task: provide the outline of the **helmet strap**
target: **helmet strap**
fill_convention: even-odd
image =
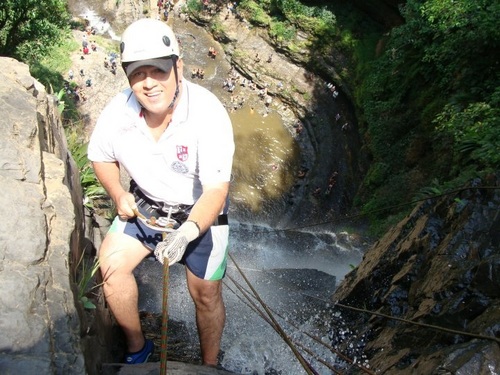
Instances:
[[[174,71],[176,85],[176,89],[172,100],[168,108],[170,109],[173,108],[178,97],[180,91],[178,77],[177,63],[178,59],[177,56],[175,56],[171,59],[173,59],[173,67],[172,67]]]

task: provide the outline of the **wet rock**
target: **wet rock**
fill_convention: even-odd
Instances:
[[[500,192],[494,189],[484,189],[477,183],[464,191],[434,200],[430,199],[417,206],[411,214],[390,231],[367,252],[358,268],[349,273],[333,296],[334,300],[342,305],[375,312],[383,315],[374,315],[367,312],[357,312],[347,307],[338,307],[344,317],[344,323],[353,331],[365,333],[368,339],[364,352],[368,356],[371,369],[385,374],[436,373],[490,374],[491,369],[500,369],[499,342],[500,333],[499,314],[499,260],[500,250],[499,243],[490,234],[497,228]],[[345,351],[357,339],[347,336],[344,341],[335,343]],[[339,337],[334,321],[332,337]],[[421,323],[427,326],[416,325],[411,322]],[[361,370],[351,369],[352,374]],[[394,317],[401,320],[387,318]]]

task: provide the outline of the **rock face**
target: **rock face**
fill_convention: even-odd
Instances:
[[[334,342],[346,350],[350,346],[364,348],[371,370],[385,374],[492,374],[493,369],[500,370],[500,219],[499,212],[500,196],[498,177],[488,181],[479,181],[469,189],[434,200],[428,200],[417,207],[413,212],[380,240],[368,251],[359,267],[350,273],[332,297],[338,303],[379,313],[408,321],[404,322],[340,307],[342,325],[349,328],[349,336],[337,331],[333,333]],[[447,332],[436,327],[469,333]],[[435,326],[431,327],[413,324],[412,322]],[[481,188],[482,184],[491,188]]]
[[[67,150],[64,132],[58,114],[55,98],[47,94],[42,85],[30,76],[28,66],[12,59],[0,57],[0,104],[2,137],[0,141],[0,204],[5,215],[0,228],[0,349],[0,373],[38,374],[85,374],[84,358],[80,346],[80,324],[71,285],[72,267],[78,258],[83,229],[82,197],[77,170]]]

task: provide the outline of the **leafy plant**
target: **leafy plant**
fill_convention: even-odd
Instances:
[[[94,202],[95,200],[107,197],[107,193],[100,183],[95,174],[90,162],[87,157],[87,153],[88,143],[82,143],[79,141],[80,137],[77,130],[73,128],[73,131],[67,132],[68,146],[78,168],[80,173],[80,179],[81,185],[84,195],[84,205],[89,208],[94,208]]]
[[[364,70],[358,70],[363,87],[357,91],[356,99],[363,115],[365,134],[373,162],[362,190],[361,205],[373,212],[372,219],[379,220],[387,219],[387,212],[377,210],[389,192],[393,205],[403,204],[414,196],[428,196],[461,184],[464,180],[476,177],[498,168],[500,164],[500,82],[495,51],[499,48],[500,32],[495,24],[500,14],[500,4],[493,0],[480,0],[473,2],[466,0],[408,0],[401,9],[405,22],[391,30],[384,39],[383,50],[379,50],[376,59],[364,64]],[[414,139],[425,140],[424,152],[412,158],[407,158]]]
[[[270,24],[271,18],[262,8],[257,2],[250,0],[244,0],[239,4],[238,8],[245,11],[248,18],[251,23],[258,26],[266,26]]]
[[[420,189],[418,194],[417,195],[417,199],[422,199],[439,195],[443,194],[443,191],[437,179],[433,179],[432,181],[432,185],[431,186],[427,186]]]
[[[213,20],[210,25],[210,29],[212,33],[215,37],[220,38],[224,33],[224,28],[221,22],[214,20]]]
[[[196,0],[188,0],[186,5],[187,7],[188,12],[196,14],[202,12],[203,8],[203,6],[202,1]]]
[[[79,275],[77,283],[78,289],[78,300],[82,302],[84,308],[89,309],[95,309],[96,307],[94,303],[87,297],[87,294],[101,286],[103,283],[92,285],[94,281],[100,266],[98,257],[91,260],[86,259],[85,255],[85,251],[83,251],[76,268],[78,275]]]
[[[58,110],[59,114],[62,114],[65,108],[65,103],[63,99],[65,96],[65,91],[66,90],[62,89],[56,94],[57,100]]]
[[[450,135],[456,143],[457,162],[463,165],[474,163],[484,167],[497,167],[500,163],[500,129],[498,125],[500,122],[500,111],[497,104],[483,103],[476,102],[470,104],[463,110],[456,106],[449,104],[443,110],[436,118],[434,122],[438,125],[437,129]]]
[[[269,33],[272,38],[279,42],[287,42],[292,40],[295,38],[296,32],[295,28],[287,22],[277,21],[273,21],[270,26]]]

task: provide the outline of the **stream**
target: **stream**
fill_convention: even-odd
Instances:
[[[230,223],[230,251],[234,260],[229,260],[224,292],[227,317],[221,348],[223,352],[222,365],[228,370],[243,374],[301,374],[305,372],[281,336],[245,302],[244,294],[238,287],[249,290],[239,268],[263,301],[269,307],[288,335],[307,347],[325,361],[332,363],[336,360],[331,352],[302,334],[302,330],[322,338],[328,345],[331,317],[331,307],[328,300],[338,284],[350,270],[360,262],[366,246],[352,229],[326,224],[299,228],[287,219],[296,207],[290,193],[299,183],[297,173],[303,166],[303,151],[290,128],[286,126],[281,103],[274,102],[268,107],[257,93],[246,87],[238,87],[233,94],[246,97],[245,105],[233,111],[231,94],[223,88],[223,82],[231,68],[220,45],[200,26],[174,19],[174,29],[181,42],[185,63],[184,75],[215,93],[229,110],[233,125],[236,145],[231,196]],[[177,264],[171,267],[169,287],[169,327],[176,326],[181,331],[183,350],[188,352],[185,359],[191,361],[199,360],[193,302],[188,295],[183,267]],[[148,314],[162,315],[162,265],[148,258],[135,271],[140,291],[139,308]],[[99,24],[98,29],[113,39],[119,38],[113,31],[111,17],[106,13],[106,20],[100,15],[103,10],[90,2],[78,2],[79,15]],[[305,355],[319,374],[332,374],[330,370],[309,355]],[[205,69],[205,79],[191,78],[190,72],[196,68]],[[206,52],[211,45],[219,52],[217,59],[211,59]],[[307,216],[307,209],[298,221],[314,224],[315,219]]]

